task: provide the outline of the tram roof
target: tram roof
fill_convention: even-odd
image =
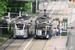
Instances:
[[[31,18],[32,17],[28,16],[24,15],[24,16],[18,18],[18,20],[21,19],[27,20]]]
[[[46,16],[40,16],[42,17],[38,17],[37,20],[40,19],[51,19],[53,17],[47,17],[49,16],[44,17]]]

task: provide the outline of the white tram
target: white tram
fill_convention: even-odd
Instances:
[[[29,36],[29,29],[31,25],[30,20],[24,20],[23,19],[15,21],[14,28],[14,36],[13,34],[14,38],[19,37],[28,38]]]

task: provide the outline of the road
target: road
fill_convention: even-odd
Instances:
[[[27,39],[13,39],[13,38],[8,40],[7,42],[0,47],[0,50],[46,50],[47,48],[50,43],[51,36],[49,39],[34,39],[34,36],[33,35],[31,36]],[[47,9],[47,14],[49,17],[53,17],[53,19],[58,18],[60,18],[58,17],[62,15],[63,16],[64,14],[64,17],[67,12],[66,8],[67,9],[68,8],[67,1],[61,2],[63,1],[58,1],[56,2],[52,1],[48,4]],[[42,11],[32,19],[34,20],[33,21],[35,21],[37,17],[43,16],[44,12]],[[35,23],[33,22],[33,24],[31,28],[30,27],[30,31],[33,31],[32,35],[33,33],[34,35],[34,31],[35,27],[34,29]],[[55,25],[54,24],[56,24],[54,20],[53,22],[55,23],[53,23],[54,26],[53,27],[57,26]],[[43,8],[40,8],[41,11]],[[41,6],[42,6],[42,5],[41,4]],[[66,12],[65,13],[65,11],[66,11]]]

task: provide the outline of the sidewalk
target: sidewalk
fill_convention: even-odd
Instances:
[[[58,50],[66,50],[66,46],[67,36],[61,36],[61,39],[60,36],[53,36],[51,39],[51,40],[48,50],[55,50],[53,49]]]
[[[70,32],[69,36],[67,49],[70,50],[75,50],[75,29],[71,29]]]
[[[67,36],[61,36],[61,39],[60,36],[52,36],[52,38],[48,40],[44,48],[44,50],[66,50],[66,48]]]

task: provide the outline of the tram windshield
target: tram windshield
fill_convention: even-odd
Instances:
[[[40,29],[45,28],[46,24],[37,24],[36,27],[36,29]]]
[[[16,25],[19,30],[23,29],[23,24],[16,24]]]

